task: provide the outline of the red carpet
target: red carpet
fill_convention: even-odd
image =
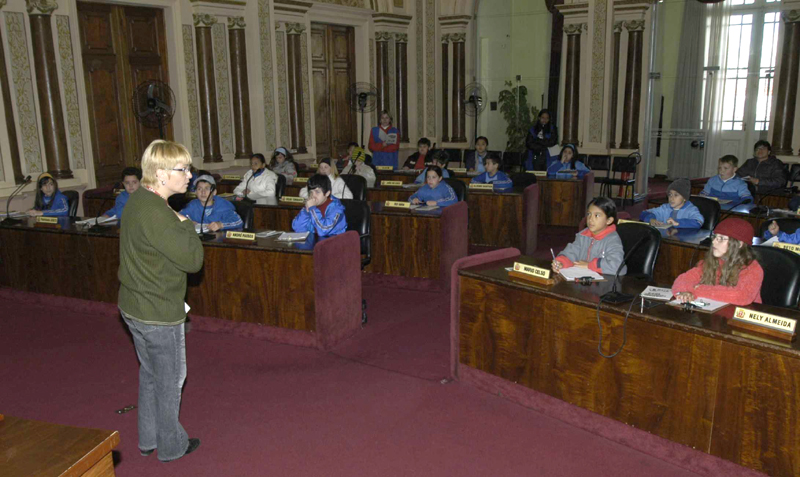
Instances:
[[[121,415],[113,411],[137,401],[137,363],[132,343],[112,306],[0,290],[4,308],[0,326],[0,346],[4,357],[0,375],[0,413],[70,425],[120,430],[121,443],[115,455],[117,476],[248,476],[255,475],[318,476],[404,475],[682,476],[696,475],[679,462],[667,462],[461,383],[439,384],[448,367],[448,299],[440,293],[384,289],[368,284],[363,291],[369,303],[370,324],[355,337],[329,353],[228,334],[193,331],[187,335],[188,370],[181,419],[190,435],[203,439],[198,452],[167,465],[137,453],[136,411]],[[734,475],[747,475],[746,470],[737,467]],[[698,459],[718,460],[697,452]]]

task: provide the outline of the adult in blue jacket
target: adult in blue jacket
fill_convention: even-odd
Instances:
[[[437,166],[430,166],[426,173],[426,184],[410,197],[409,200],[412,204],[424,204],[430,206],[446,207],[454,204],[459,201],[454,191],[446,182],[442,182],[443,177],[443,173],[441,168]]]
[[[733,155],[726,155],[719,159],[718,166],[718,175],[711,177],[700,194],[731,202],[728,204],[721,205],[727,209],[740,204],[748,199],[752,201],[753,197],[745,181],[736,174],[738,163],[738,158]]]
[[[336,197],[331,196],[331,183],[328,177],[320,174],[314,174],[308,181],[307,185],[308,195],[304,207],[295,218],[292,223],[292,227],[295,232],[306,232],[316,233],[318,237],[325,237],[338,235],[344,233],[347,229],[344,206]]]
[[[676,228],[687,229],[699,229],[704,224],[704,219],[698,208],[686,199],[690,196],[691,185],[689,179],[677,179],[671,183],[668,189],[668,203],[664,204],[659,207],[643,211],[640,216],[640,220],[656,226],[668,225]]]
[[[494,192],[503,192],[511,190],[513,187],[512,181],[505,172],[499,171],[501,160],[495,156],[489,154],[484,161],[486,171],[473,178],[470,183],[488,183],[493,184],[493,188]]]
[[[213,232],[224,230],[242,229],[243,222],[232,203],[226,200],[216,200],[216,186],[214,178],[209,175],[202,175],[195,179],[194,185],[197,198],[193,200],[180,212],[197,224],[203,223],[204,229],[207,224],[209,230]],[[205,216],[203,216],[204,210],[205,204]]]
[[[56,179],[50,173],[42,173],[37,180],[37,187],[34,205],[34,208],[27,211],[27,216],[67,217],[69,214],[69,202],[66,196],[60,192]]]
[[[139,188],[142,175],[141,169],[134,167],[127,167],[122,171],[121,180],[124,190],[116,197],[114,206],[103,214],[101,218],[105,218],[116,217],[117,219],[121,218],[123,210],[131,194],[132,194]]]

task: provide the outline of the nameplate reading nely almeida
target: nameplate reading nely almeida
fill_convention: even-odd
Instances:
[[[385,201],[384,206],[386,207],[395,208],[410,209],[410,205],[412,205],[408,202],[396,201]]]
[[[781,242],[776,242],[773,246],[775,247],[784,249],[797,254],[800,254],[800,245],[793,244]]]
[[[242,176],[238,175],[222,175],[222,179],[225,180],[240,181],[242,178]]]
[[[552,271],[548,269],[525,264],[519,262],[515,262],[511,271],[509,271],[509,276],[543,284],[552,284],[556,281],[550,277]]]
[[[780,316],[741,307],[737,307],[734,312],[733,317],[727,324],[734,328],[738,328],[757,333],[768,335],[774,338],[789,341],[794,341],[796,334],[796,320]]]
[[[382,180],[380,184],[382,185],[380,186],[389,186],[400,187],[404,186],[402,181],[392,180]]]
[[[255,233],[236,231],[227,231],[224,237],[224,241],[228,242],[241,243],[254,243],[256,239]]]
[[[279,200],[282,202],[303,204],[306,200],[301,197],[297,196],[284,196]]]

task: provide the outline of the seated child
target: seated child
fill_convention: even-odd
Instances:
[[[485,171],[472,179],[472,183],[492,183],[494,192],[502,192],[511,190],[513,186],[512,181],[507,174],[499,170],[501,163],[500,159],[493,155],[490,155],[485,158]]]
[[[135,192],[139,188],[142,175],[142,170],[136,167],[127,167],[122,172],[122,183],[124,190],[116,197],[114,207],[105,212],[101,218],[105,218],[116,217],[117,219],[121,218],[122,212],[131,194]]]
[[[42,173],[37,180],[37,189],[35,199],[34,208],[27,211],[27,216],[36,216],[67,217],[69,214],[69,202],[66,196],[59,191],[57,182],[53,176],[48,173]]]
[[[276,186],[278,178],[276,173],[266,168],[266,160],[263,154],[257,153],[252,155],[250,160],[251,168],[243,177],[241,183],[235,188],[233,193],[237,196],[237,200],[242,200],[245,198],[255,201],[270,197],[275,197],[276,193]]]
[[[466,168],[471,172],[477,172],[482,173],[486,171],[484,161],[487,157],[488,139],[483,136],[476,138],[474,151],[470,150],[466,151],[465,158]]]
[[[296,166],[295,165],[293,155],[285,147],[278,147],[273,154],[269,166],[270,170],[276,174],[281,174],[285,176],[286,180],[286,185],[291,185],[297,176]]]
[[[777,236],[779,242],[785,243],[796,244],[800,244],[800,227],[793,233],[788,233],[780,231],[780,228],[776,221],[773,220],[768,227],[764,234],[763,239],[767,240],[772,238],[773,236]]]
[[[704,224],[704,219],[697,207],[687,200],[690,196],[691,185],[689,179],[677,179],[668,186],[668,202],[656,208],[649,209],[642,212],[640,216],[640,220],[655,226],[669,225],[676,228],[687,229],[699,229]]]
[[[352,150],[349,162],[342,170],[341,175],[345,175],[354,173],[365,178],[367,182],[367,187],[370,188],[374,187],[376,180],[376,175],[373,169],[365,163],[366,154],[362,148],[357,147]]]
[[[354,142],[350,142],[348,145],[347,153],[339,158],[336,163],[336,167],[340,170],[346,167],[353,162],[354,158],[353,157],[353,151],[360,146]]]
[[[216,184],[214,178],[209,175],[203,175],[196,178],[194,182],[197,198],[191,201],[180,213],[187,217],[197,224],[203,223],[205,229],[206,224],[211,232],[223,230],[242,229],[243,221],[237,213],[233,204],[226,200],[216,200]],[[205,206],[205,218],[202,217]]]
[[[713,197],[719,199],[731,201],[731,204],[724,204],[729,208],[738,205],[748,199],[752,202],[753,198],[746,182],[740,177],[736,175],[738,163],[738,158],[733,155],[725,155],[718,160],[718,175],[711,177],[707,182],[700,194],[706,196]]]
[[[552,269],[557,272],[562,269],[573,266],[587,268],[595,272],[603,274],[615,274],[624,259],[624,251],[621,239],[616,231],[616,204],[612,199],[605,197],[595,197],[590,203],[587,210],[587,228],[576,235],[576,240],[568,245],[552,262]],[[620,277],[626,273],[628,267],[624,266],[620,272]]]
[[[420,170],[424,169],[427,155],[431,146],[431,141],[423,136],[418,142],[418,152],[415,153],[409,156],[402,167],[403,170]]]
[[[318,237],[324,237],[342,234],[347,230],[344,207],[339,200],[331,195],[331,182],[327,176],[320,174],[316,174],[309,178],[307,187],[309,192],[304,207],[295,218],[292,223],[292,227],[295,232],[307,232],[316,233]]]
[[[342,178],[338,176],[338,172],[336,168],[331,166],[331,158],[326,158],[319,161],[317,173],[328,177],[331,184],[331,192],[334,197],[340,199],[352,199],[353,195]],[[299,196],[303,198],[308,198],[308,187],[303,187],[299,192]]]
[[[433,154],[430,164],[437,166],[441,168],[443,173],[443,178],[449,178],[451,173],[446,169],[448,161],[448,156],[446,152],[442,150],[440,150]],[[421,184],[426,181],[428,168],[427,165],[420,174],[416,177],[414,182],[417,184]]]
[[[458,202],[458,198],[453,190],[446,182],[442,182],[443,174],[442,169],[438,166],[430,166],[426,173],[426,185],[422,186],[416,193],[409,197],[409,201],[413,204],[424,204],[430,206],[446,207],[454,204]]]
[[[591,171],[583,162],[578,160],[578,152],[576,146],[567,143],[562,149],[557,159],[550,164],[547,169],[547,175],[555,175],[558,179],[573,178]]]
[[[704,259],[693,268],[677,277],[672,287],[672,291],[678,301],[685,303],[698,298],[706,298],[742,306],[761,302],[760,291],[764,274],[763,270],[752,253],[751,246],[754,230],[748,221],[738,218],[726,218],[715,227],[711,246]]]

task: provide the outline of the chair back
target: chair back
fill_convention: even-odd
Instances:
[[[76,217],[79,203],[79,193],[74,190],[64,190],[66,191],[61,191],[66,197],[68,201],[69,211],[69,217]]]
[[[367,184],[366,179],[362,176],[352,173],[354,174],[339,175],[343,180],[352,193],[354,200],[364,201],[366,200]]]
[[[644,279],[652,280],[654,268],[660,247],[661,237],[659,230],[647,224],[630,222],[617,225],[617,232],[620,236],[625,254],[643,238],[649,236],[649,240],[646,240],[629,258],[627,264],[627,276],[631,276]],[[613,274],[616,270],[608,272]]]
[[[447,153],[448,162],[453,162],[462,163],[464,150],[451,148],[449,149],[442,149]]]
[[[764,304],[789,308],[797,308],[800,298],[800,255],[780,248],[755,246],[751,248],[764,272],[764,276],[760,292],[762,301]]]
[[[467,197],[467,186],[463,182],[458,179],[454,178],[446,178],[442,180],[444,180],[454,191],[459,201],[465,201]]]
[[[784,233],[790,234],[794,233],[800,226],[800,219],[796,218],[779,218],[775,219],[771,219],[763,221],[759,228],[757,237],[763,237],[769,226],[774,220],[778,225],[781,232],[786,232]]]
[[[254,213],[253,206],[253,202],[249,200],[244,200],[238,201],[234,200],[232,202],[237,213],[243,221],[243,230],[247,232],[253,232]]]
[[[371,263],[371,213],[369,203],[363,200],[351,199],[341,199],[340,201],[343,205],[345,209],[345,218],[348,231],[355,231],[359,234],[362,262],[362,269]]]
[[[186,206],[192,199],[185,194],[174,194],[168,198],[168,203],[171,208],[176,211],[179,212],[185,208]]]
[[[511,178],[513,187],[521,187],[525,188],[533,184],[537,183],[537,178],[535,174],[527,173],[515,173],[511,175]]]
[[[502,153],[502,158],[504,170],[509,171],[513,168],[519,168],[523,167],[524,157],[521,152],[506,151]]]
[[[623,173],[634,174],[630,177],[635,177],[637,166],[642,159],[637,155],[632,156],[614,156],[612,163],[612,172],[619,173]]]
[[[704,222],[701,228],[703,230],[713,230],[719,221],[721,210],[719,202],[710,198],[697,195],[693,195],[689,199],[691,203],[695,205],[699,210],[704,219]]]
[[[283,196],[285,192],[286,184],[286,177],[282,174],[277,174],[278,178],[276,184],[275,191],[275,195],[276,199],[280,200]]]
[[[588,155],[585,164],[593,171],[605,171],[607,174],[611,169],[610,164],[611,166],[610,156],[606,155]]]
[[[790,187],[794,186],[795,182],[800,181],[800,164],[796,163],[792,163],[790,167],[789,176],[789,182],[786,186]]]

